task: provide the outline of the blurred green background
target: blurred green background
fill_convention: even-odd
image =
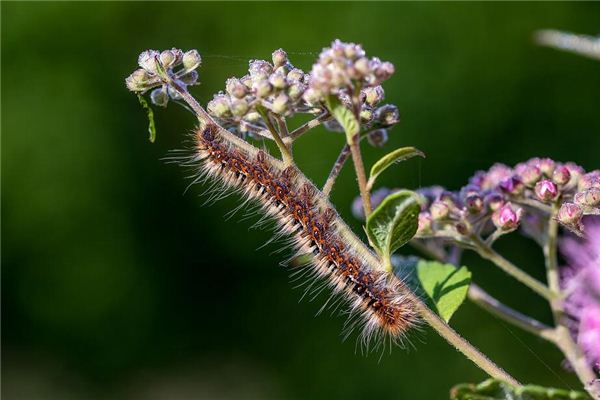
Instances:
[[[233,198],[202,208],[201,186],[183,194],[188,183],[181,168],[161,162],[169,149],[180,148],[183,135],[193,127],[193,116],[178,106],[156,111],[159,140],[152,146],[147,139],[147,119],[136,98],[124,88],[124,79],[136,66],[137,55],[146,48],[197,48],[204,55],[200,85],[192,91],[205,104],[230,75],[243,76],[249,58],[269,58],[272,50],[283,46],[296,66],[308,70],[321,49],[336,38],[363,43],[369,54],[394,62],[398,73],[385,85],[387,101],[399,105],[403,120],[392,132],[389,147],[415,145],[427,153],[427,160],[407,162],[384,175],[383,185],[414,187],[436,183],[458,189],[476,169],[486,168],[496,161],[514,163],[536,155],[576,161],[588,169],[598,168],[600,144],[600,63],[532,44],[532,33],[539,28],[555,28],[596,35],[600,29],[599,3],[109,3],[2,3],[2,394],[4,399],[335,399],[445,399],[453,383],[484,380],[484,374],[427,329],[412,336],[415,348],[366,357],[355,353],[355,338],[341,342],[342,317],[314,316],[322,301],[297,303],[301,293],[293,289],[275,246],[255,250],[269,238],[269,232],[247,230],[252,223],[222,218],[238,201]],[[453,326],[521,381],[577,389],[578,382],[561,367],[561,355],[548,344],[506,325],[468,303],[453,317]],[[473,271],[477,282],[509,304],[549,322],[550,315],[543,301],[475,256],[467,255],[465,262]],[[296,152],[300,165],[321,185],[344,139],[319,129],[299,141]],[[543,280],[541,253],[530,241],[516,237],[499,242],[507,257],[524,266],[533,275]],[[357,190],[350,169],[346,167],[332,196],[341,213],[361,232],[348,210]],[[368,148],[365,157],[369,164],[385,151]]]

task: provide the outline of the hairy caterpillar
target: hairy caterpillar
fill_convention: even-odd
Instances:
[[[195,183],[205,177],[216,180],[217,184],[237,191],[247,200],[255,199],[267,215],[273,217],[278,223],[281,233],[290,236],[292,245],[300,254],[311,254],[311,262],[301,268],[300,274],[310,279],[309,291],[315,282],[319,282],[314,291],[319,292],[329,285],[333,297],[348,304],[350,317],[346,326],[349,334],[356,326],[362,325],[362,344],[368,347],[372,339],[379,342],[385,337],[396,343],[401,342],[408,330],[417,324],[417,314],[412,299],[403,282],[378,268],[379,260],[355,235],[341,219],[324,195],[293,166],[286,166],[280,161],[239,138],[212,122],[202,122],[194,135],[194,152],[187,164],[197,167],[198,173]]]

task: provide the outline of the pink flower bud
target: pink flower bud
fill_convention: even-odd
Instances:
[[[573,203],[563,203],[558,213],[557,218],[560,223],[570,226],[579,228],[583,214],[581,207]]]
[[[426,235],[431,234],[432,230],[432,218],[430,213],[428,212],[421,212],[419,215],[418,220],[418,224],[417,235]]]
[[[538,163],[538,167],[544,175],[551,178],[555,168],[555,162],[552,160],[548,158],[542,158],[544,159],[540,159]]]
[[[464,222],[458,222],[455,224],[455,228],[458,233],[462,235],[466,235],[469,233],[469,229],[468,225]]]
[[[517,228],[519,224],[522,212],[521,208],[514,209],[511,203],[507,203],[492,213],[492,221],[497,228],[503,231],[511,231]]]
[[[553,173],[553,177],[552,178],[555,183],[562,186],[567,184],[571,178],[571,174],[568,167],[564,166],[565,165],[561,165],[557,167],[556,167]]]
[[[447,205],[450,209],[455,209],[456,207],[457,200],[454,193],[453,193],[449,191],[444,191],[438,195],[438,201],[443,203]]]
[[[576,185],[577,183],[580,179],[582,175],[584,175],[585,171],[582,167],[572,162],[568,162],[563,165],[568,168],[570,175],[570,180],[568,184],[569,185]]]
[[[548,201],[555,200],[558,195],[558,190],[557,185],[553,182],[549,180],[545,179],[546,180],[539,181],[535,186],[535,193],[539,200],[544,201]]]
[[[574,202],[578,205],[586,207],[596,207],[600,206],[600,187],[593,187],[584,191],[576,193],[574,197]]]
[[[442,220],[448,217],[449,213],[449,209],[448,205],[441,201],[435,201],[431,206],[430,210],[432,219],[435,220]]]
[[[523,183],[517,176],[513,176],[509,178],[502,181],[499,186],[501,190],[508,194],[514,195],[518,195],[522,193],[524,189]]]
[[[588,189],[592,187],[600,187],[600,171],[596,170],[583,175],[579,180],[578,185],[578,191],[583,191]]]
[[[472,194],[468,196],[467,196],[465,200],[465,205],[468,211],[473,214],[476,214],[482,211],[484,205],[484,201],[483,200],[478,194]]]
[[[497,192],[493,192],[489,193],[485,196],[484,201],[488,207],[491,211],[495,211],[501,207],[505,204],[505,200],[503,195]]]
[[[542,172],[537,166],[530,165],[525,166],[520,174],[522,180],[526,185],[531,186],[535,185],[540,179],[542,176]]]

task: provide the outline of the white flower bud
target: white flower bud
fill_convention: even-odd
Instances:
[[[247,112],[249,108],[248,104],[245,100],[241,99],[233,99],[231,103],[231,110],[233,115],[237,117],[239,117],[243,116]]]
[[[382,87],[378,85],[379,86],[369,87],[364,89],[363,92],[365,96],[365,103],[371,106],[375,106],[383,100],[384,96],[384,91]]]
[[[305,87],[302,83],[295,83],[290,86],[288,90],[288,95],[290,99],[294,101],[300,98],[304,92],[306,88]]]
[[[159,51],[153,50],[148,50],[141,53],[138,59],[139,66],[148,72],[152,74],[157,74],[159,70],[158,63],[158,59],[160,55]]]
[[[269,83],[276,89],[283,89],[285,88],[287,83],[284,75],[276,72],[272,74],[271,74],[269,78]]]
[[[252,78],[266,78],[273,72],[273,68],[267,61],[261,60],[252,60],[249,64],[249,73]]]
[[[164,87],[162,88],[157,88],[152,91],[150,95],[151,102],[157,106],[166,107],[168,103],[169,97]]]
[[[400,119],[399,110],[395,105],[388,104],[378,108],[375,112],[375,118],[381,125],[386,126],[390,126],[398,123]]]
[[[125,80],[127,88],[131,91],[136,92],[140,92],[144,91],[148,89],[150,76],[145,69],[137,69],[129,76]]]
[[[233,78],[229,78],[226,82],[226,89],[227,93],[236,98],[242,98],[246,95],[247,91],[247,87],[243,84],[242,84],[240,80],[232,77]]]
[[[159,58],[161,63],[165,69],[171,68],[175,64],[176,60],[176,53],[170,50],[165,50],[163,51],[162,51]]]
[[[275,50],[272,54],[272,58],[273,64],[275,67],[279,67],[284,65],[288,62],[288,58],[287,54],[284,50],[280,48],[281,49]]]
[[[183,56],[182,60],[184,69],[187,71],[193,70],[197,68],[198,68],[201,63],[201,57],[198,51],[194,49],[187,51]]]
[[[289,101],[288,96],[287,96],[283,93],[278,96],[275,99],[272,104],[272,111],[278,114],[284,114],[287,109],[288,99]]]
[[[198,72],[195,70],[193,70],[180,77],[180,79],[184,84],[189,85],[194,85],[197,83],[198,79]]]
[[[218,94],[208,103],[207,108],[208,112],[213,115],[219,118],[224,118],[228,116],[230,112],[230,107],[229,100],[226,96],[222,94]]]
[[[304,75],[304,72],[300,69],[294,68],[288,73],[287,78],[289,80],[292,82],[299,82],[303,79]]]
[[[268,81],[264,80],[258,80],[260,81],[256,81],[253,85],[253,90],[254,90],[257,97],[261,98],[265,98],[271,94],[272,88]]]

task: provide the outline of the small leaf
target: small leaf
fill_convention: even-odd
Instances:
[[[337,96],[329,95],[326,99],[326,104],[329,111],[343,128],[346,134],[347,142],[350,144],[355,136],[360,132],[360,125],[351,110],[342,103]]]
[[[450,393],[451,400],[591,400],[590,396],[583,392],[552,388],[533,385],[526,385],[519,387],[515,387],[507,383],[493,379],[489,379],[479,384],[460,384],[453,387]]]
[[[391,269],[390,257],[392,253],[407,242],[415,235],[418,224],[418,215],[420,211],[417,196],[414,192],[403,190],[392,194],[386,197],[367,219],[366,228],[366,232],[370,242],[386,263],[386,268]]]
[[[149,105],[147,101],[140,95],[137,95],[138,99],[143,108],[146,110],[148,119],[149,121],[148,129],[149,133],[149,141],[154,144],[156,137],[156,128],[154,118],[154,114],[152,109]]]
[[[447,322],[448,322],[453,314],[463,302],[465,300],[471,280],[471,272],[464,266],[460,268],[450,264],[444,264],[433,261],[427,261],[421,260],[417,266],[417,276],[422,287],[429,297],[438,314]]]
[[[413,157],[418,156],[425,158],[425,154],[419,150],[413,147],[402,147],[404,148],[399,148],[389,153],[378,160],[372,167],[370,173],[369,182],[369,186],[372,187],[376,179],[382,172],[393,164],[399,162],[406,160]]]

